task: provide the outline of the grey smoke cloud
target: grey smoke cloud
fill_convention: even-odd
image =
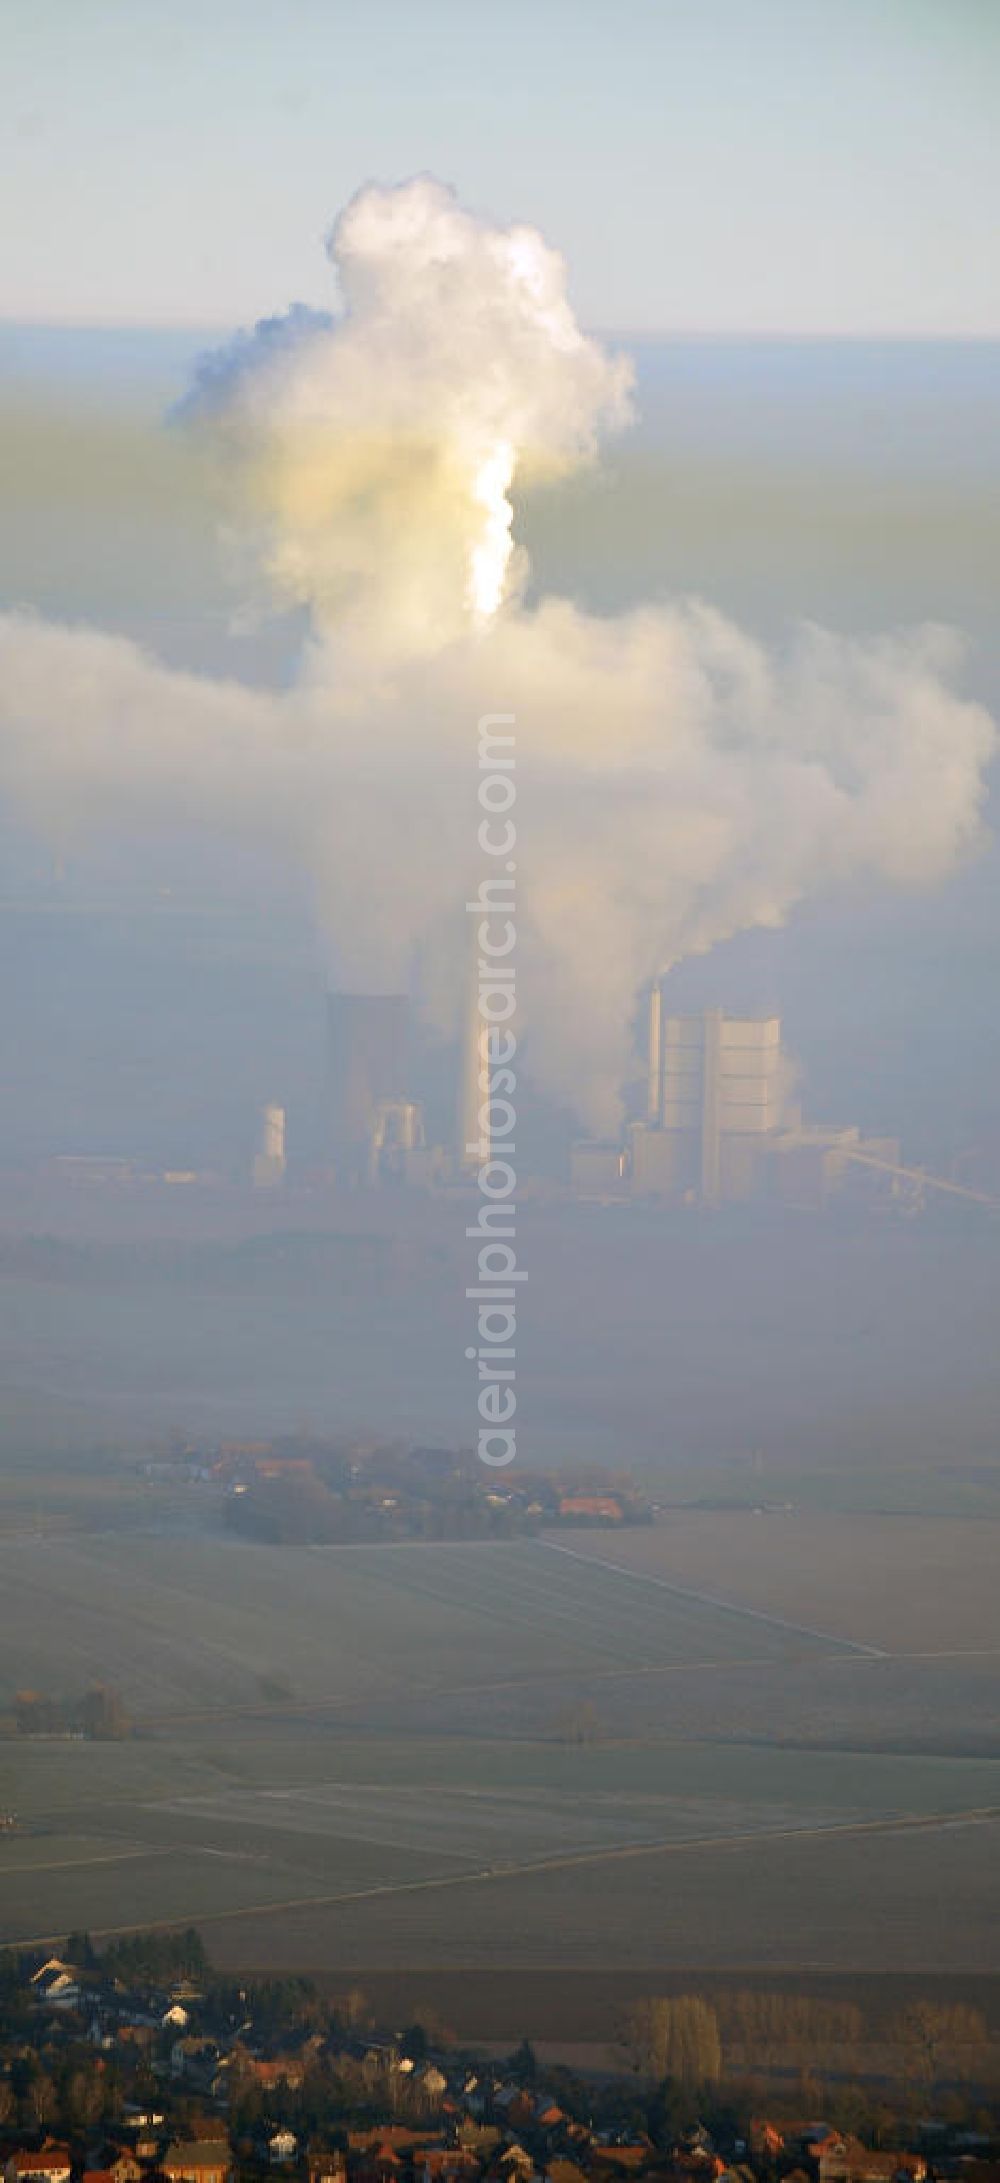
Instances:
[[[629,370],[575,328],[561,262],[531,230],[499,231],[471,218],[441,186],[424,178],[395,190],[365,190],[347,210],[330,238],[343,307],[328,319],[306,312],[268,323],[207,366],[188,406],[196,429],[219,455],[231,524],[271,597],[307,603],[313,624],[294,687],[281,695],[169,670],[125,640],[16,615],[0,618],[0,785],[45,824],[198,821],[261,837],[310,871],[341,974],[359,984],[397,983],[418,951],[424,1008],[444,1023],[454,1006],[461,905],[476,873],[476,719],[486,710],[517,714],[521,998],[536,1074],[592,1124],[613,1118],[635,988],[644,978],[749,926],[780,924],[802,897],[873,873],[902,886],[937,883],[975,842],[994,725],[957,687],[963,648],[953,632],[932,627],[856,641],[808,626],[770,650],[703,601],[683,600],[603,619],[557,597],[524,604],[524,561],[513,535],[512,489],[593,459],[600,433],[627,421]]]

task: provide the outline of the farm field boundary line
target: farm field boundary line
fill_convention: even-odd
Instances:
[[[895,1652],[886,1656],[898,1660],[915,1662],[960,1659],[987,1659],[1000,1658],[1000,1646],[970,1648],[952,1648],[944,1650]]]
[[[782,1671],[790,1663],[767,1653],[737,1659],[684,1661],[598,1669],[575,1666],[546,1673],[532,1673],[485,1682],[413,1685],[401,1678],[379,1693],[356,1696],[335,1695],[280,1706],[251,1700],[244,1704],[142,1714],[143,1728],[155,1729],[232,1719],[271,1721],[305,1720],[316,1715],[374,1710],[403,1696],[416,1700],[476,1697],[528,1689],[557,1689],[567,1683],[602,1683],[710,1673],[733,1673],[756,1669]],[[897,1655],[855,1645],[852,1649],[831,1650],[822,1656],[823,1665],[875,1663],[921,1658],[925,1655]],[[547,1743],[551,1739],[542,1735],[525,1739]],[[734,1614],[744,1614],[748,1610],[732,1608]],[[830,1639],[831,1647],[841,1641]]]
[[[397,1571],[406,1571],[405,1590],[437,1602],[440,1586],[427,1580],[426,1558],[445,1555],[452,1574],[462,1568],[464,1597],[456,1603],[463,1614],[475,1613],[484,1622],[523,1627],[526,1612],[539,1615],[569,1640],[569,1653],[554,1663],[546,1680],[554,1690],[569,1680],[699,1673],[736,1666],[773,1666],[765,1634],[807,1636],[835,1658],[836,1641],[757,1612],[754,1618],[762,1640],[751,1657],[732,1653],[751,1634],[747,1611],[726,1600],[719,1607],[706,1597],[696,1617],[689,1614],[695,1592],[636,1578],[635,1573],[587,1556],[567,1554],[562,1564],[554,1564],[542,1541],[516,1546],[509,1564],[506,1547],[412,1545],[305,1549],[311,1557],[334,1559],[354,1572],[376,1568],[394,1589]],[[402,1675],[397,1660],[385,1664],[371,1690],[306,1695],[289,1706],[264,1705],[249,1691],[208,1692],[193,1707],[180,1688],[178,1710],[152,1690],[149,1710],[140,1703],[136,1709],[147,1723],[274,1717],[278,1711],[303,1718],[321,1709],[355,1714],[414,1690],[412,1654]],[[443,1658],[415,1683],[416,1696],[475,1696],[538,1684],[535,1663],[502,1676],[476,1676],[463,1683],[445,1682],[449,1664]],[[142,1610],[134,1599],[135,1577],[122,1576],[132,1617],[138,1616],[144,1636],[159,1641],[178,1603],[197,1597],[199,1587],[179,1586],[160,1568],[147,1573],[156,1600]],[[228,1625],[241,1603],[226,1602],[226,1633],[213,1632],[207,1646],[210,1668],[245,1670],[239,1635]],[[85,1580],[92,1576],[91,1557],[78,1543],[59,1543],[58,1551],[72,1574],[74,1605],[93,1613]],[[475,1597],[487,1566],[492,1575],[503,1569],[506,1594],[516,1591],[501,1610]],[[877,1657],[849,1644],[838,1648],[845,1657]],[[673,1593],[672,1611],[664,1617],[655,1612],[657,1597],[665,1601]],[[601,1595],[596,1604],[585,1596],[589,1590]],[[595,1613],[600,1621],[600,1636],[595,1638]],[[95,1558],[104,1571],[107,1554]]]
[[[555,1582],[550,1561],[547,1576],[543,1542],[533,1540],[506,1547],[476,1542],[397,1547],[398,1564],[407,1573],[399,1579],[398,1589],[417,1598],[439,1598],[440,1580],[435,1581],[434,1567],[444,1555],[450,1564],[449,1603],[460,1612],[501,1628],[521,1629],[527,1614],[539,1628],[548,1623],[569,1640],[581,1669],[603,1660],[627,1667],[657,1665],[649,1650],[663,1647],[664,1627],[643,1615],[651,1603],[649,1592],[627,1583],[622,1597],[621,1572],[615,1565],[586,1557],[571,1557],[590,1571],[590,1593],[585,1598],[574,1585]],[[314,1548],[315,1553],[352,1553],[364,1568],[384,1582],[383,1548]],[[482,1587],[482,1574],[496,1557],[503,1557],[503,1596],[487,1596]],[[712,1654],[720,1666],[729,1658],[734,1608],[725,1608],[726,1639]],[[642,1653],[629,1655],[631,1628]],[[456,1571],[461,1571],[465,1590],[456,1588]],[[715,1619],[719,1609],[706,1601]],[[610,1592],[605,1579],[613,1577]]]
[[[839,1652],[859,1655],[873,1659],[890,1659],[896,1656],[885,1649],[847,1638],[832,1632],[789,1620],[692,1587],[686,1587],[644,1571],[633,1570],[602,1557],[587,1555],[550,1539],[537,1541],[544,1550],[563,1555],[584,1566],[602,1568],[640,1584],[648,1585],[679,1598],[692,1601],[726,1614],[759,1622],[794,1635],[807,1636],[825,1643]]]
[[[777,1842],[835,1839],[851,1836],[930,1832],[994,1823],[1000,1820],[1000,1806],[986,1806],[948,1814],[755,1829],[723,1836],[715,1835],[577,1851],[499,1868],[483,1868],[411,1881],[382,1883],[328,1894],[314,1894],[208,1913],[178,1913],[169,1919],[91,1929],[95,1938],[110,1938],[137,1931],[172,1930],[186,1918],[200,1928],[249,1917],[271,1916],[301,1909],[321,1910],[341,1904],[447,1890],[489,1882],[506,1882],[533,1875],[642,1858],[680,1855],[707,1850],[722,1851]],[[59,1933],[45,1933],[18,1940],[14,1945],[23,1949],[48,1946],[66,1937]],[[225,1858],[229,1853],[216,1850],[215,1855]]]
[[[790,1663],[770,1655],[748,1655],[730,1661],[704,1660],[587,1671],[586,1679],[577,1667],[550,1673],[530,1674],[481,1683],[411,1685],[402,1680],[376,1695],[367,1694],[357,1697],[333,1696],[280,1706],[256,1701],[187,1711],[146,1713],[141,1716],[143,1730],[171,1730],[176,1726],[216,1723],[230,1719],[278,1723],[328,1715],[373,1711],[403,1696],[417,1701],[487,1696],[522,1690],[550,1689],[556,1693],[562,1685],[587,1681],[589,1685],[665,1677],[729,1673],[762,1669],[780,1673]],[[885,1653],[860,1649],[831,1651],[821,1656],[823,1666],[852,1667],[910,1662],[940,1656]],[[602,1738],[603,1743],[644,1744],[657,1738]],[[552,1738],[538,1732],[514,1739],[547,1744]]]
[[[0,1884],[5,1877],[19,1879],[39,1873],[59,1871],[85,1871],[100,1866],[115,1865],[137,1860],[147,1860],[153,1857],[168,1857],[176,1852],[171,1844],[155,1845],[128,1846],[99,1856],[50,1860],[35,1864],[18,1864],[9,1875],[0,1873]],[[123,1836],[123,1840],[130,1842],[131,1838]]]
[[[544,1581],[544,1612],[559,1612],[554,1603],[561,1600],[569,1610],[569,1618],[590,1628],[598,1628],[598,1614],[603,1616],[619,1639],[636,1625],[647,1642],[652,1633],[641,1625],[652,1602],[634,1583],[628,1584],[629,1573],[610,1561],[564,1550],[567,1562],[619,1578],[626,1577],[625,1597],[623,1601],[621,1584],[616,1582],[600,1601],[594,1598],[595,1586],[585,1600],[576,1593],[572,1570],[567,1569],[568,1587],[558,1584],[549,1564],[549,1581]],[[746,1610],[731,1603],[712,1602],[704,1594],[702,1604],[708,1604],[713,1615],[724,1613],[730,1631],[734,1614],[742,1616]],[[519,1598],[543,1605],[536,1592],[512,1591],[508,1585],[507,1592],[516,1607]],[[696,1594],[675,1589],[674,1596],[686,1604]],[[716,1655],[721,1667],[731,1655],[727,1650]],[[533,1548],[544,1550],[553,1542],[533,1541]],[[648,1658],[635,1665],[655,1665],[656,1661]],[[773,1627],[781,1630],[785,1627],[772,1618]],[[810,1633],[825,1637],[825,1633]]]

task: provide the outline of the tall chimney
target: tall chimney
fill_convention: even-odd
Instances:
[[[721,1188],[721,1057],[722,1011],[717,1008],[705,1011],[703,1018],[702,1097],[701,1132],[701,1196],[705,1205],[714,1206],[720,1202]]]
[[[662,1120],[663,1104],[662,1063],[662,987],[657,979],[650,988],[648,1007],[648,1033],[647,1120],[650,1126],[658,1126]]]

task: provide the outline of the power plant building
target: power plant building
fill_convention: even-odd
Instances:
[[[807,1124],[789,1094],[792,1076],[778,1015],[735,1016],[713,1008],[698,1014],[667,1014],[659,981],[649,994],[642,1118],[628,1123],[623,1139],[579,1141],[570,1151],[570,1189],[576,1197],[607,1204],[631,1198],[711,1207],[758,1199],[816,1212],[844,1194],[913,1205],[922,1178],[900,1166],[896,1140],[864,1137],[859,1127]],[[457,1075],[454,1150],[427,1141],[422,1103],[413,1098],[409,1081],[409,1004],[405,996],[336,993],[329,996],[330,1138],[336,1184],[342,1188],[469,1184],[491,1153],[489,1122],[489,1026],[479,1013],[477,979],[469,977],[464,999]],[[259,1186],[280,1181],[284,1171],[284,1110],[265,1107],[253,1179]]]
[[[899,1192],[908,1172],[899,1166],[899,1146],[893,1138],[865,1138],[858,1127],[806,1124],[788,1095],[791,1073],[782,1044],[779,1016],[732,1017],[715,1008],[698,1015],[667,1015],[658,982],[649,994],[644,1118],[628,1125],[620,1184],[616,1180],[610,1146],[578,1144],[572,1155],[571,1182],[577,1195],[655,1198],[712,1206],[763,1197],[804,1209],[819,1210],[845,1190],[867,1196]]]
[[[764,1142],[775,1139],[784,1122],[787,1073],[782,1052],[780,1018],[728,1017],[719,1010],[684,1016],[664,1014],[661,988],[656,984],[650,994],[646,1118],[630,1130],[632,1188],[637,1194],[697,1195],[706,1205],[751,1195]]]

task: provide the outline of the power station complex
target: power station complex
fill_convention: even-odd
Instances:
[[[715,1207],[764,1202],[818,1212],[843,1194],[919,1211],[930,1193],[943,1193],[1000,1212],[1000,1198],[962,1182],[903,1165],[895,1138],[865,1136],[857,1125],[808,1123],[794,1094],[795,1074],[777,1015],[734,1016],[714,1007],[697,1014],[667,1013],[663,983],[656,980],[646,992],[640,1073],[626,1090],[623,1128],[615,1139],[580,1139],[532,1169],[524,1142],[518,1147],[517,1186],[521,1195],[597,1203]],[[406,995],[333,992],[327,999],[327,1057],[322,1104],[322,1147],[317,1165],[315,1125],[309,1151],[286,1164],[286,1108],[276,1100],[262,1106],[249,1179],[256,1190],[333,1188],[336,1192],[477,1190],[484,1163],[508,1150],[508,1137],[490,1142],[488,1035],[471,982],[449,1095],[438,1070],[432,1112],[443,1119],[431,1129],[420,1093],[427,1067],[411,1034],[411,1005]],[[226,1176],[185,1165],[151,1171],[134,1158],[86,1154],[54,1154],[48,1168],[62,1183],[126,1186],[158,1182],[187,1189],[224,1183]],[[530,1087],[526,1085],[516,1136],[532,1110]]]
[[[806,1125],[791,1092],[794,1071],[782,1045],[780,1017],[732,1017],[715,1008],[694,1016],[665,1013],[662,986],[656,982],[649,993],[645,1115],[627,1124],[622,1144],[580,1143],[573,1148],[571,1168],[574,1193],[590,1197],[613,1193],[715,1206],[769,1197],[818,1208],[848,1182],[903,1176],[897,1141],[889,1138],[863,1138],[858,1126]]]
[[[863,1138],[859,1127],[806,1125],[791,1092],[794,1072],[782,1045],[780,1017],[732,1017],[715,1008],[694,1016],[667,1014],[659,981],[648,992],[643,1113],[627,1122],[616,1142],[583,1140],[571,1148],[569,1184],[572,1195],[589,1200],[655,1200],[711,1206],[767,1198],[818,1209],[848,1184],[898,1186],[901,1170],[896,1140]],[[328,1000],[330,1153],[338,1188],[447,1187],[471,1180],[491,1149],[482,1125],[485,1030],[470,1005],[460,1044],[451,1145],[428,1143],[423,1104],[412,1094],[409,1007],[405,996],[334,993]],[[277,1179],[277,1110],[267,1109],[254,1180]]]

